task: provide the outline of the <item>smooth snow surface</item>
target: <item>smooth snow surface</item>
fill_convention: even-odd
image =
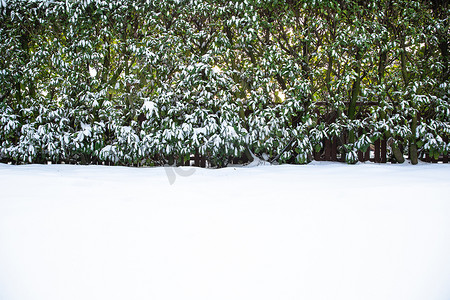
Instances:
[[[53,165],[9,166],[0,163],[0,300],[111,300],[116,299],[191,300],[263,300],[267,299],[336,300],[450,300],[450,166],[425,164],[416,166],[361,164],[352,166],[335,163],[314,163],[306,166],[288,166],[231,167],[217,170],[193,168],[196,172],[181,172],[159,168],[141,168]],[[167,175],[176,176],[170,185]]]

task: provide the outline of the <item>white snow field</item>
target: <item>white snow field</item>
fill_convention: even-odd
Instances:
[[[189,177],[175,169],[53,165],[35,165],[15,166],[0,164],[0,300],[104,300],[123,299],[177,300],[255,299],[342,300],[450,300],[450,166],[441,164],[399,165],[313,163],[302,166],[231,167],[220,169],[183,168],[184,172],[194,172]]]

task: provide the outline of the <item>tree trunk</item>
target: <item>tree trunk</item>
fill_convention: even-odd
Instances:
[[[414,115],[412,119],[411,129],[412,133],[410,137],[409,151],[410,155],[411,163],[414,165],[418,164],[418,151],[416,141],[415,134],[417,127],[417,115]]]
[[[354,120],[355,119],[356,111],[356,105],[358,97],[359,96],[361,87],[360,88],[361,80],[360,72],[361,70],[361,54],[360,49],[357,49],[356,56],[356,64],[355,68],[356,78],[353,84],[351,92],[351,97],[348,110],[348,116],[350,120]],[[352,143],[355,141],[355,132],[352,130],[350,130],[349,135],[349,142]]]
[[[356,104],[360,91],[361,78],[360,74],[361,68],[361,53],[359,49],[357,49],[356,58],[356,65],[354,69],[356,74],[356,78],[353,84],[351,92],[351,97],[349,105],[348,114],[349,119],[353,120],[355,118],[356,110]]]
[[[404,163],[405,160],[402,152],[393,142],[390,146],[393,153],[394,157],[398,163]],[[391,134],[388,132],[386,132],[385,135],[386,139],[387,139],[391,138]]]

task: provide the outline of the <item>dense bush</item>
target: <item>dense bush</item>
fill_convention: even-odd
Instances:
[[[338,0],[328,1],[254,0],[242,1],[198,0],[182,1],[84,0],[80,1],[0,0],[0,158],[2,162],[33,163],[54,162],[87,163],[106,162],[125,165],[181,164],[197,151],[208,159],[213,166],[223,166],[233,160],[245,161],[254,155],[279,162],[306,163],[311,160],[313,151],[320,149],[325,138],[338,137],[341,145],[340,150],[349,162],[355,162],[357,150],[364,150],[378,138],[389,139],[394,160],[409,154],[413,162],[425,153],[435,157],[449,151],[450,117],[448,52],[449,40],[449,9],[447,1],[370,1]]]

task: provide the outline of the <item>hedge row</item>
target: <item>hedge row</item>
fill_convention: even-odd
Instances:
[[[43,1],[9,0],[0,4],[0,158],[4,162],[27,163],[61,162],[78,163],[113,163],[123,165],[144,165],[181,164],[198,150],[214,166],[224,166],[233,160],[247,161],[254,155],[270,161],[297,163],[308,163],[326,138],[339,137],[339,150],[349,163],[357,161],[357,150],[365,151],[377,138],[389,139],[391,159],[400,161],[409,154],[414,164],[423,153],[435,157],[449,152],[450,117],[448,53],[449,39],[448,1],[351,1],[294,1],[290,0],[256,1],[139,1],[121,0]]]

